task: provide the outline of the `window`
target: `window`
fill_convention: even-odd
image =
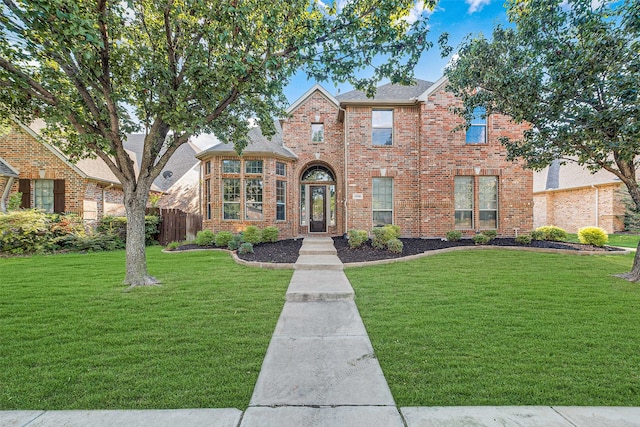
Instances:
[[[392,145],[393,137],[393,110],[372,110],[372,144],[375,146],[388,146]]]
[[[228,220],[240,220],[240,179],[236,178],[230,179],[223,179],[223,219]]]
[[[479,179],[479,227],[482,229],[497,229],[498,196],[498,177],[494,176],[481,176]]]
[[[276,182],[276,220],[280,221],[284,221],[286,218],[285,210],[286,202],[286,182],[278,180]]]
[[[263,220],[263,184],[262,179],[245,179],[245,220]]]
[[[286,176],[286,164],[282,162],[276,162],[276,175],[281,176]]]
[[[245,173],[248,174],[262,174],[263,172],[263,161],[261,160],[249,160],[245,161]]]
[[[461,229],[473,229],[473,210],[474,188],[474,177],[470,176],[456,176],[454,180],[455,208],[455,227]]]
[[[306,201],[307,185],[301,185],[300,202],[300,225],[305,226],[303,225],[307,225],[307,206]]]
[[[205,193],[206,215],[206,219],[210,219],[212,218],[211,207],[211,183],[210,179],[206,179],[205,182]]]
[[[373,218],[373,226],[375,227],[393,223],[393,182],[392,178],[373,178],[372,182],[373,194],[372,202]]]
[[[211,161],[207,161],[205,164],[205,174],[208,175],[211,173]]]
[[[476,107],[473,112],[473,116],[470,127],[467,129],[466,138],[466,144],[482,144],[486,143],[486,130],[487,126],[486,113],[486,109],[483,107]]]
[[[54,212],[54,180],[34,180],[34,207],[51,213]]]
[[[311,141],[317,143],[324,142],[324,124],[322,123],[312,123],[311,126]]]
[[[232,174],[236,174],[240,173],[240,160],[223,160],[223,173]]]

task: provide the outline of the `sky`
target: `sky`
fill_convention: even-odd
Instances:
[[[493,27],[497,24],[507,25],[508,23],[504,6],[505,0],[441,0],[435,10],[430,14],[428,39],[433,42],[434,47],[424,52],[418,65],[415,70],[415,77],[420,79],[434,82],[442,77],[444,68],[452,56],[441,58],[437,41],[442,32],[449,32],[449,44],[454,48],[453,54],[466,35],[482,33],[489,38]],[[314,85],[316,81],[308,80],[304,73],[298,73],[286,88],[285,93],[290,104],[294,102]],[[330,81],[325,82],[317,82],[334,95],[352,90],[351,86],[347,84],[337,85]]]

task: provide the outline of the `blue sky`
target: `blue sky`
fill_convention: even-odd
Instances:
[[[465,36],[471,33],[476,34],[481,32],[489,37],[495,24],[507,24],[506,12],[504,8],[504,0],[441,0],[429,19],[430,30],[428,37],[434,44],[433,48],[423,53],[422,57],[415,71],[415,77],[434,82],[442,76],[444,67],[450,58],[441,59],[437,41],[442,32],[449,32],[449,44],[455,48],[459,45]],[[308,80],[304,73],[298,73],[284,91],[290,104],[292,103],[305,93],[316,82]],[[318,82],[332,94],[343,93],[353,89],[347,84],[336,85],[330,82]]]

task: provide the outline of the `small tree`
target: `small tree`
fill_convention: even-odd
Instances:
[[[526,122],[532,126],[520,139],[502,138],[510,160],[524,158],[530,168],[542,169],[556,159],[578,162],[594,172],[601,169],[611,172],[625,184],[636,207],[640,211],[640,189],[636,177],[640,147],[640,96],[637,88],[640,77],[640,2],[630,1],[613,8],[608,1],[594,7],[592,0],[507,0],[507,15],[514,28],[495,27],[491,41],[479,36],[467,39],[459,49],[459,59],[446,70],[450,90],[462,98],[465,106],[457,111],[469,120],[475,107],[484,106],[488,114],[499,113],[511,116],[516,123]],[[640,249],[636,254],[633,269],[625,278],[640,281]]]

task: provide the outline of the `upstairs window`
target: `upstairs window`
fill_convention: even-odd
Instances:
[[[276,175],[281,176],[286,176],[286,164],[282,162],[276,162]]]
[[[372,144],[375,146],[391,146],[393,143],[393,110],[378,110],[374,109],[372,112]]]
[[[311,141],[315,143],[319,143],[324,142],[324,124],[322,123],[312,123],[311,126]]]
[[[473,112],[473,116],[470,127],[467,129],[466,138],[466,144],[486,144],[487,131],[486,133],[487,128],[486,109],[483,107],[476,107]]]
[[[263,161],[261,160],[249,160],[245,161],[245,173],[248,174],[262,174],[263,172]]]

